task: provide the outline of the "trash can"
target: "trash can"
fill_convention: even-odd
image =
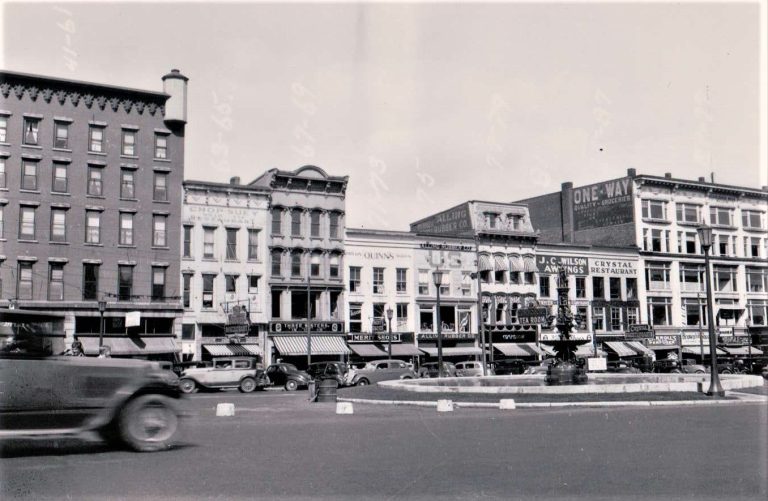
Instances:
[[[315,380],[309,380],[308,385],[309,401],[311,402],[315,401],[317,395],[316,394],[316,384]]]
[[[337,392],[338,384],[335,379],[324,379],[319,382],[316,401],[321,402],[337,402]]]

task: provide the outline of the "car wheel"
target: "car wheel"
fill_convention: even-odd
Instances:
[[[682,371],[678,369],[674,369],[669,372],[671,373],[678,373],[676,374],[682,373]]]
[[[356,386],[365,386],[369,385],[369,381],[366,379],[362,379],[357,382]]]
[[[179,387],[182,393],[188,394],[193,393],[196,389],[196,384],[194,380],[188,379],[181,379],[179,383]]]
[[[405,379],[409,380],[412,379],[411,376],[406,376],[408,375],[404,376],[400,379],[407,380]]]
[[[178,418],[175,406],[170,398],[162,395],[154,395],[150,394],[140,396],[128,402],[121,411],[118,418],[118,428],[121,440],[132,449],[139,452],[151,452],[170,448],[178,428]]]
[[[288,391],[293,391],[297,390],[298,386],[298,383],[294,380],[287,380],[285,384],[285,390]]]
[[[239,391],[243,393],[249,393],[254,391],[256,387],[256,382],[253,378],[247,377],[240,382]]]
[[[732,374],[731,370],[728,369],[725,369],[725,370],[721,371],[721,374]],[[700,372],[700,371],[697,371],[697,372]],[[703,373],[703,371],[701,371]]]

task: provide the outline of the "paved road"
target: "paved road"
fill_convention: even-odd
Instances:
[[[269,392],[246,395],[227,393],[191,395],[184,406],[193,415],[186,419],[181,446],[171,451],[142,455],[73,440],[7,444],[0,466],[0,498],[140,499],[201,498],[234,499],[599,499],[767,499],[768,411],[764,405],[748,404],[694,408],[543,410],[506,411],[462,408],[452,413],[438,413],[433,409],[355,404],[353,416],[337,416],[333,404],[308,404],[303,393]],[[214,417],[217,402],[234,402],[238,413],[230,418]]]

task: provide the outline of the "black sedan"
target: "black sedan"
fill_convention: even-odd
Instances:
[[[271,384],[277,386],[283,386],[288,391],[294,391],[300,387],[306,387],[312,378],[307,372],[298,370],[293,364],[285,363],[277,363],[269,366],[266,371],[266,374],[269,379]]]

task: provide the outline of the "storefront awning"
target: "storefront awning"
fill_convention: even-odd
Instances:
[[[682,352],[685,353],[700,356],[702,355],[701,351],[701,347],[697,346],[688,346],[682,348]],[[719,348],[717,348],[716,351],[717,355],[726,355],[726,352]],[[709,356],[709,346],[704,346],[704,352],[705,356]]]
[[[646,354],[652,356],[654,355],[654,352],[640,342],[636,341],[630,341],[625,343],[639,354]]]
[[[257,356],[261,355],[259,344],[209,344],[202,347],[214,357],[221,356]]]
[[[180,348],[173,337],[142,337],[138,338],[124,337],[103,337],[103,346],[110,346],[110,354],[114,356],[159,354],[168,353],[176,353],[180,351]],[[83,349],[86,355],[99,355],[99,337],[93,337],[77,336],[83,345]]]
[[[392,344],[392,356],[420,356],[424,354],[411,343],[403,343],[401,344]]]
[[[329,355],[350,354],[351,352],[347,346],[343,338],[339,336],[312,336],[311,343],[311,350],[313,355]],[[272,339],[278,351],[284,356],[299,355],[307,355],[307,336],[275,336],[270,339]]]
[[[491,262],[490,256],[481,254],[478,259],[478,271],[480,272],[493,270],[493,266]]]
[[[474,347],[448,347],[442,349],[443,356],[454,356],[475,355],[479,355],[482,353],[480,348]],[[438,356],[438,351],[437,347],[419,347],[419,349],[429,355],[434,357]]]
[[[576,357],[583,357],[594,356],[594,351],[592,345],[589,344],[585,345],[579,345],[575,353]],[[599,349],[597,351],[597,356],[601,356],[603,357],[607,355],[603,350]]]
[[[523,259],[524,267],[524,271],[526,272],[530,272],[532,273],[537,271],[537,267],[536,265],[535,258],[532,256],[524,256]]]
[[[541,350],[548,355],[552,356],[556,356],[557,353],[552,347],[545,344],[541,344],[540,347]]]
[[[544,353],[534,344],[532,343],[494,343],[493,347],[505,355],[516,357],[524,357],[537,356]]]
[[[510,267],[510,271],[517,272],[522,272],[526,269],[522,259],[519,255],[510,255],[509,257]]]
[[[635,356],[638,354],[624,342],[614,341],[605,342],[605,345],[620,357],[628,357]]]
[[[759,356],[763,354],[762,350],[753,347],[743,346],[736,347],[722,347],[728,354],[733,355],[747,356],[751,354],[753,356]]]
[[[509,268],[509,263],[506,256],[500,256],[496,255],[494,258],[494,265],[495,271],[507,271]]]
[[[359,344],[357,343],[352,343],[348,346],[354,353],[362,357],[374,357],[378,358],[382,357],[386,357],[388,354],[384,351],[378,348],[376,345],[368,343]],[[313,351],[314,353],[314,346]]]

